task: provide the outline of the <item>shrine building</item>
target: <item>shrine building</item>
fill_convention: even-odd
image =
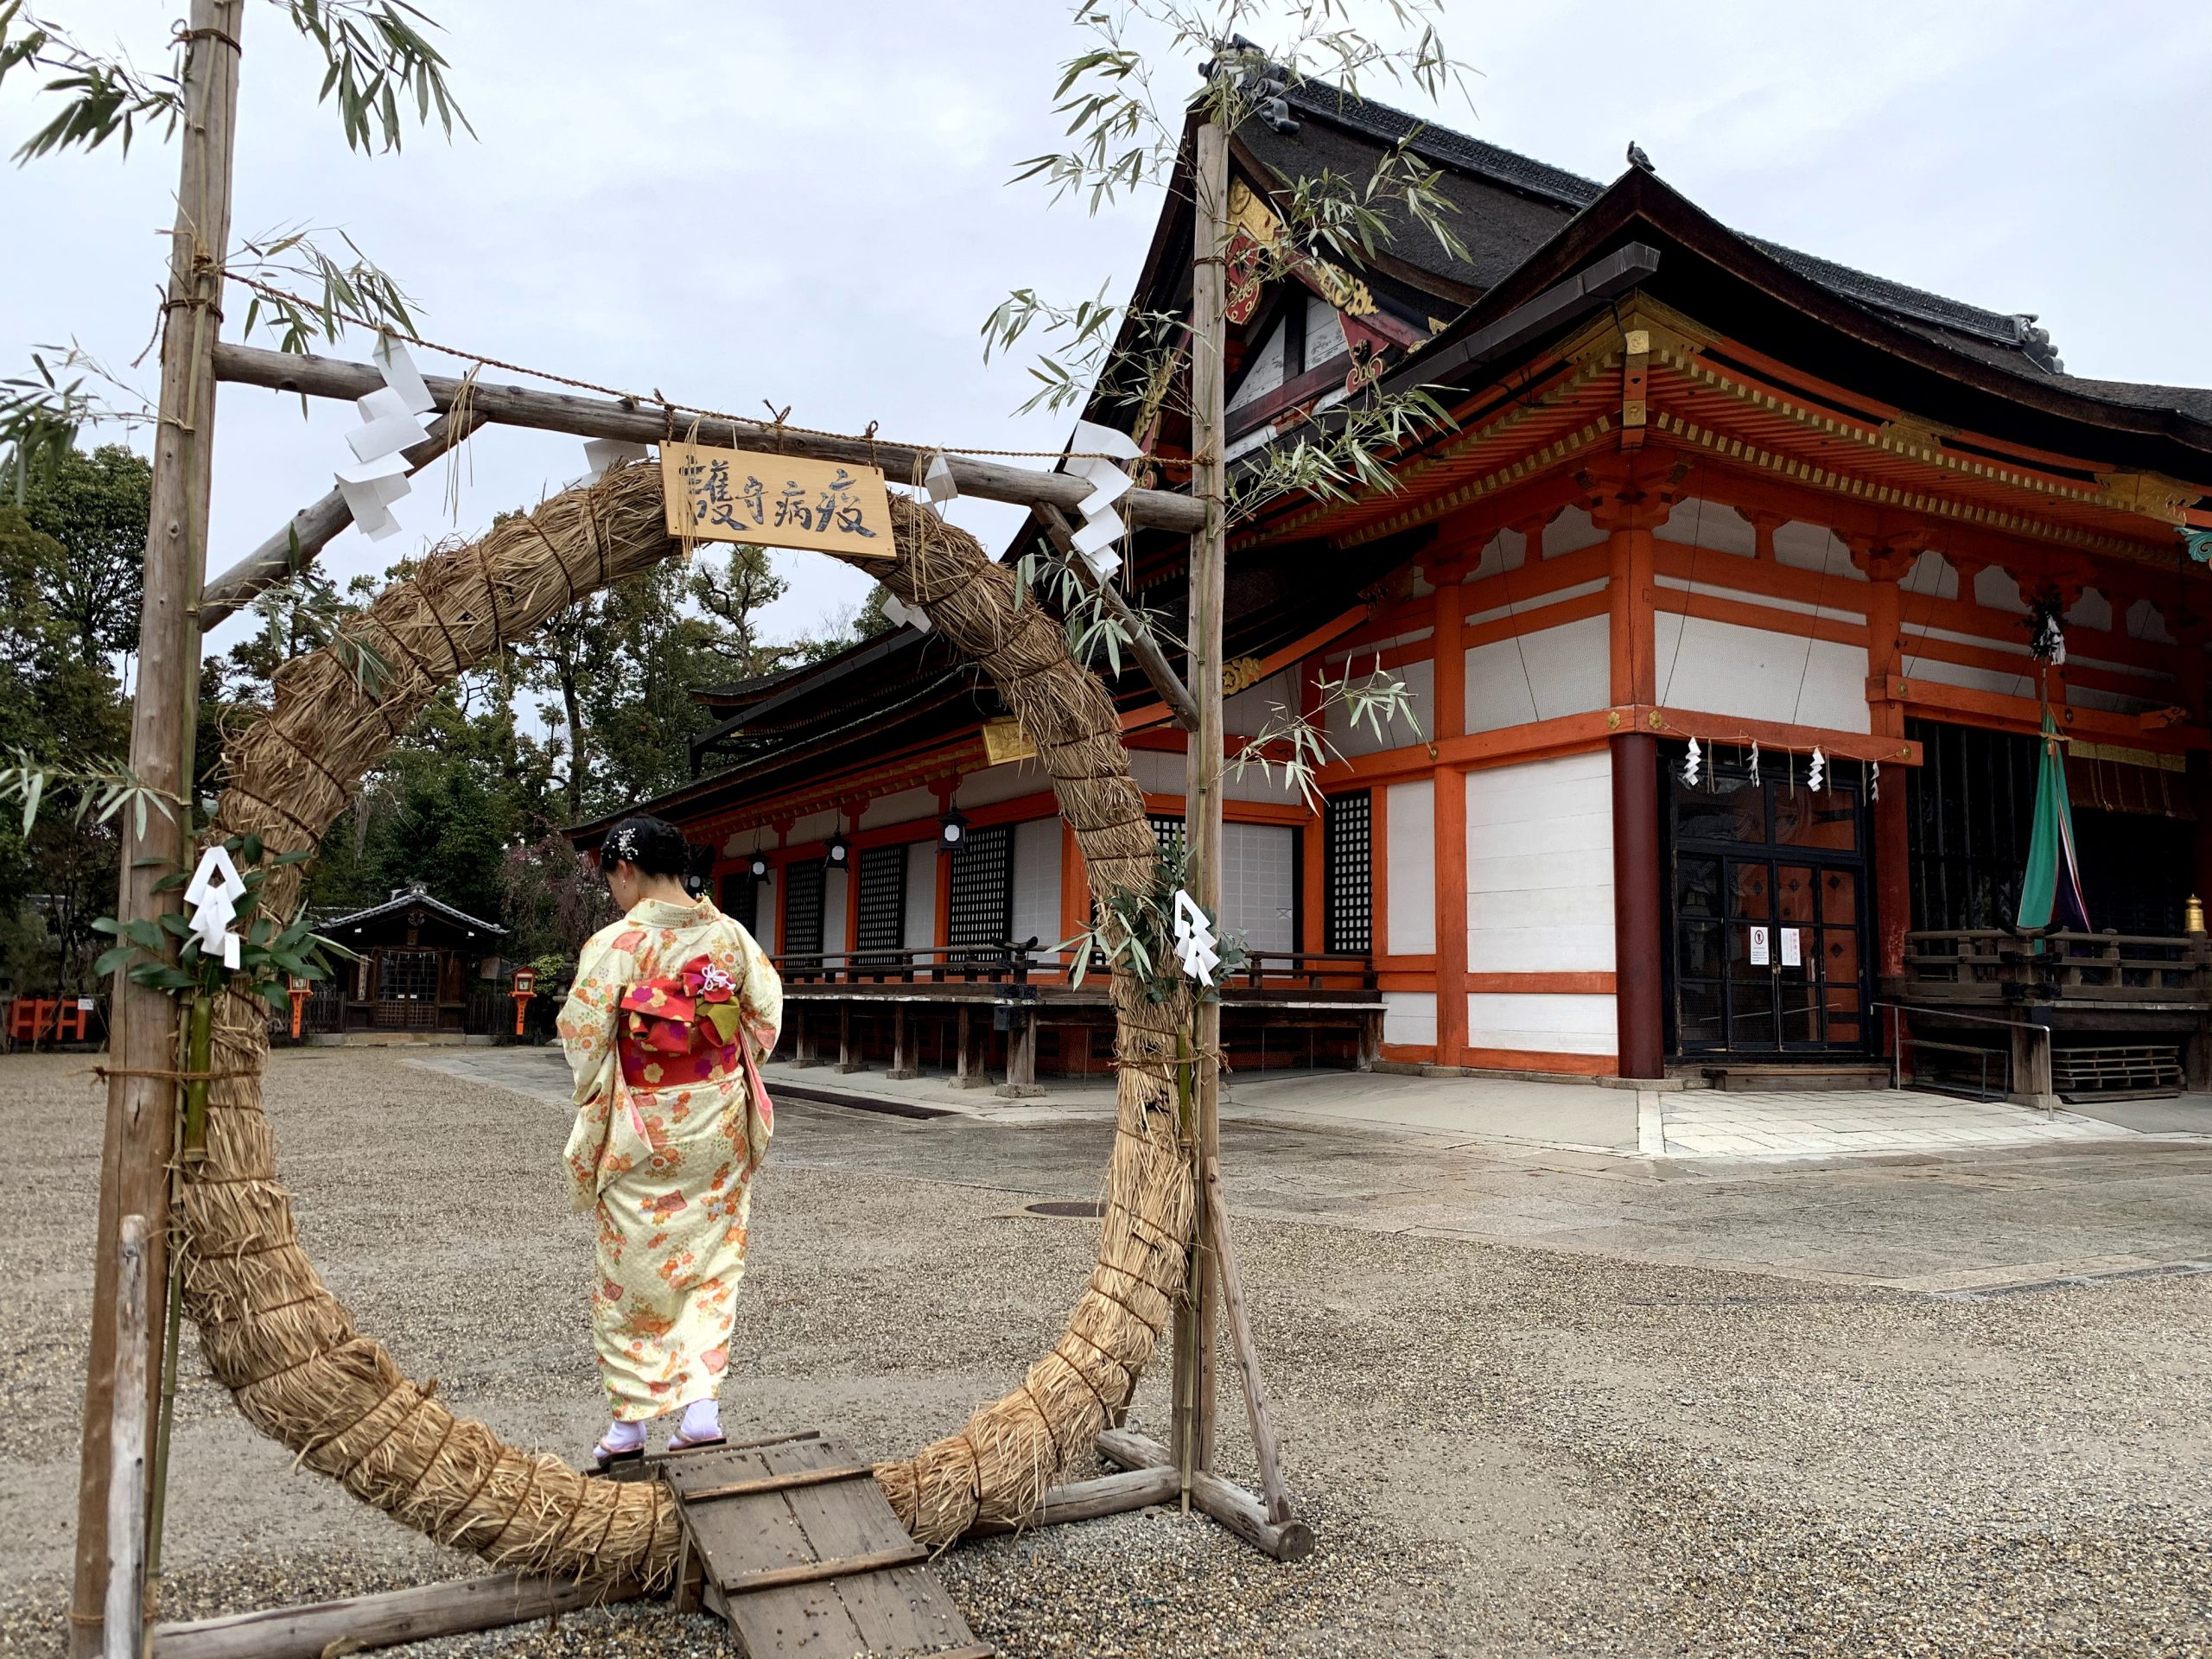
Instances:
[[[1455,423],[1395,455],[1392,491],[1277,500],[1230,531],[1226,616],[1230,753],[1286,707],[1320,708],[1323,683],[1385,671],[1409,688],[1420,728],[1352,729],[1335,709],[1320,810],[1255,766],[1228,781],[1224,920],[1253,953],[1224,1013],[1233,1065],[1390,1065],[1639,1077],[1887,1077],[1892,1020],[1917,1075],[2012,1096],[2205,1083],[2208,968],[2195,896],[2208,884],[2207,571],[2190,557],[2190,531],[2212,525],[2212,391],[2074,377],[2035,320],[1920,291],[1732,230],[1641,167],[1604,186],[1316,85],[1290,93],[1295,132],[1251,121],[1231,140],[1231,219],[1264,243],[1287,181],[1322,170],[1361,178],[1401,139],[1441,172],[1464,260],[1409,224],[1370,260],[1233,283],[1226,421],[1232,475],[1330,407],[1384,390],[1432,386]],[[1084,923],[1084,872],[1043,773],[985,682],[932,635],[906,626],[804,669],[696,694],[719,719],[693,746],[694,782],[648,804],[711,852],[716,893],[783,964],[798,1057],[995,1080],[1104,1069],[1113,1021],[1097,983],[1073,988],[1054,946]],[[2025,942],[2011,932],[2028,848],[2045,698],[2063,743],[2090,931]],[[1184,734],[1133,667],[1115,685],[1146,804],[1167,837],[1183,813]],[[1186,177],[1170,191],[1133,303],[1187,312],[1193,231]],[[1099,404],[1089,416],[1132,431],[1147,452],[1140,482],[1187,486],[1188,423],[1169,409]],[[1131,598],[1180,621],[1185,542],[1143,530],[1123,549]],[[2031,648],[2046,620],[2063,629],[2063,660],[2044,664]]]

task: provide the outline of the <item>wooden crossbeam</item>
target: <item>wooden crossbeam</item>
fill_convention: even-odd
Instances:
[[[449,1583],[421,1586],[313,1605],[269,1609],[224,1617],[153,1626],[150,1659],[316,1659],[335,1647],[340,1651],[372,1649],[511,1624],[589,1606],[634,1599],[642,1593],[636,1586],[610,1586],[498,1573]]]
[[[798,1563],[741,1574],[718,1585],[726,1597],[743,1596],[765,1591],[835,1580],[845,1579],[925,1561],[930,1554],[925,1546],[912,1542],[863,1554]]]
[[[692,429],[692,417],[654,405],[492,384],[479,378],[469,385],[466,409],[480,423],[656,444]],[[372,365],[308,354],[281,353],[223,341],[213,348],[216,379],[315,397],[352,400],[384,387],[383,373]],[[760,422],[715,419],[698,423],[699,441],[879,467],[894,481],[906,481],[936,451],[886,442],[805,432]],[[947,454],[947,461],[961,493],[1033,508],[1049,506],[1076,512],[1093,486],[1077,475]],[[228,615],[270,581],[281,580],[290,557],[289,526],[207,587],[201,599],[203,630],[209,614]],[[1188,533],[1205,524],[1205,505],[1179,493],[1133,487],[1116,508],[1127,522]],[[424,376],[425,385],[440,411],[450,410],[463,384],[454,377]],[[308,512],[327,513],[327,498]]]
[[[251,602],[258,594],[287,580],[312,560],[353,521],[343,493],[334,487],[241,560],[207,582],[201,595],[198,624],[204,633]],[[456,427],[448,416],[440,415],[428,424],[429,439],[404,451],[410,475],[418,473],[480,427],[483,420],[472,413]]]
[[[702,1488],[686,1490],[683,1499],[690,1503],[839,1482],[873,1476],[873,1467],[865,1464],[790,1471]]]

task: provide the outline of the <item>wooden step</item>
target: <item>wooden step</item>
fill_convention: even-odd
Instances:
[[[676,1592],[678,1608],[703,1606],[725,1617],[747,1659],[845,1659],[852,1654],[934,1656],[938,1659],[988,1659],[993,1649],[977,1641],[926,1563],[928,1554],[903,1528],[867,1465],[836,1437],[810,1432],[764,1443],[690,1452],[656,1461],[652,1470],[677,1498],[685,1543]]]
[[[1704,1064],[1697,1068],[1713,1088],[1727,1092],[1774,1092],[1881,1089],[1891,1086],[1891,1071],[1887,1062],[1874,1061],[1844,1065],[1793,1065],[1760,1062]]]
[[[2181,1092],[2182,1074],[2177,1046],[2167,1044],[2078,1046],[2055,1047],[2052,1054],[2053,1090],[2068,1101],[2174,1096]]]

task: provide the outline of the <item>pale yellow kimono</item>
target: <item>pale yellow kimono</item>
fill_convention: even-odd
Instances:
[[[557,1026],[575,1079],[578,1112],[565,1155],[575,1210],[596,1209],[599,1225],[593,1304],[594,1340],[601,1376],[617,1421],[643,1421],[716,1395],[728,1364],[734,1296],[745,1267],[752,1179],[766,1152],[773,1119],[752,1101],[743,1070],[681,1088],[631,1090],[617,1058],[618,1001],[629,986],[673,975],[703,953],[737,984],[741,1032],[758,1061],[772,1049],[780,1026],[783,989],[772,963],[745,930],[703,899],[690,906],[647,899],[588,941]]]

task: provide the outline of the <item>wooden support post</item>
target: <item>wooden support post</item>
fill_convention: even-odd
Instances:
[[[1199,722],[1187,740],[1185,808],[1186,889],[1211,917],[1220,918],[1222,893],[1223,639],[1225,563],[1224,418],[1227,157],[1225,134],[1208,121],[1195,134],[1196,219],[1192,326],[1192,497],[1205,506],[1205,522],[1190,543],[1187,683],[1198,707]],[[1213,1441],[1216,1293],[1205,1249],[1192,1251],[1191,1316],[1178,1325],[1175,1407],[1180,1465],[1202,1471],[1211,1465]],[[1193,1174],[1218,1153],[1220,1003],[1211,998],[1198,1005],[1193,1065]],[[1196,1238],[1205,1237],[1204,1188],[1200,1182]]]
[[[216,348],[231,214],[233,137],[244,0],[191,0],[185,62],[180,178],[161,346],[161,368],[129,766],[141,784],[169,802],[172,817],[148,812],[142,835],[133,813],[122,813],[118,916],[126,923],[156,919],[180,908],[179,887],[157,886],[190,857],[192,772],[201,652],[197,608],[204,573],[212,475]],[[70,1644],[76,1659],[99,1652],[108,1596],[111,1446],[118,1364],[116,1239],[124,1216],[147,1219],[148,1344],[163,1324],[169,1161],[175,1109],[177,1008],[168,994],[118,975],[112,985],[111,1057],[96,1230],[93,1294],[81,1444]],[[157,1369],[146,1363],[136,1374],[151,1404]]]
[[[1648,733],[1627,732],[1614,735],[1611,747],[1616,954],[1616,1011],[1618,1075],[1624,1078],[1656,1079],[1663,1075],[1663,1006],[1661,974],[1662,944],[1656,740]]]
[[[865,1065],[860,1058],[853,1039],[851,1007],[848,1004],[841,1004],[838,1010],[839,1058],[834,1069],[838,1074],[849,1074],[865,1070]]]
[[[150,1281],[148,1270],[149,1225],[143,1215],[124,1217],[116,1250],[115,1316],[117,1323],[116,1361],[110,1440],[111,1465],[107,1507],[108,1568],[103,1627],[105,1659],[139,1659],[143,1639],[147,1549],[149,1355],[153,1326],[149,1316]]]
[[[1194,1472],[1190,1492],[1191,1505],[1277,1560],[1297,1561],[1311,1556],[1314,1542],[1311,1527],[1294,1518],[1279,1524],[1269,1521],[1262,1501],[1209,1470]],[[1166,1446],[1135,1430],[1119,1428],[1103,1431],[1096,1442],[1102,1457],[1122,1469],[1173,1468],[1173,1455]]]
[[[1179,1478],[1173,1468],[1162,1466],[1132,1469],[1049,1489],[1036,1510],[1019,1524],[984,1522],[969,1529],[969,1535],[987,1535],[1091,1519],[1174,1502],[1179,1491]]]
[[[1438,1065],[1452,1068],[1465,1065],[1469,1031],[1466,775],[1452,765],[1438,765],[1433,771],[1433,869],[1434,876],[1437,1036]],[[1432,565],[1427,574],[1433,586],[1433,733],[1439,741],[1464,734],[1465,657],[1461,637],[1465,606],[1463,563],[1456,559]]]
[[[1007,1039],[1007,1081],[995,1091],[1001,1096],[1011,1098],[1033,1097],[1043,1094],[1036,1081],[1036,1053],[1037,1019],[1034,1011],[1025,1007],[1012,1010]]]
[[[988,1076],[976,1057],[970,1007],[963,1001],[958,1007],[957,1020],[957,1058],[953,1082],[956,1087],[965,1089],[987,1086]]]
[[[155,1626],[152,1635],[152,1659],[319,1659],[326,1653],[372,1649],[502,1626],[607,1603],[638,1599],[639,1589],[496,1573],[448,1583],[423,1586],[311,1605]]]
[[[886,1075],[887,1080],[910,1080],[918,1077],[919,1071],[908,1018],[906,1003],[895,1002],[893,1007],[894,1026],[893,1065]]]
[[[1240,1271],[1228,1229],[1225,1203],[1217,1162],[1209,1159],[1205,1171],[1210,1234],[1242,1382],[1269,1523],[1280,1525],[1293,1518],[1287,1491],[1281,1471],[1280,1452],[1243,1290]]]
[[[804,1004],[794,1001],[789,1005],[789,1018],[793,1040],[792,1065],[798,1069],[808,1069],[817,1064],[807,1009]]]

